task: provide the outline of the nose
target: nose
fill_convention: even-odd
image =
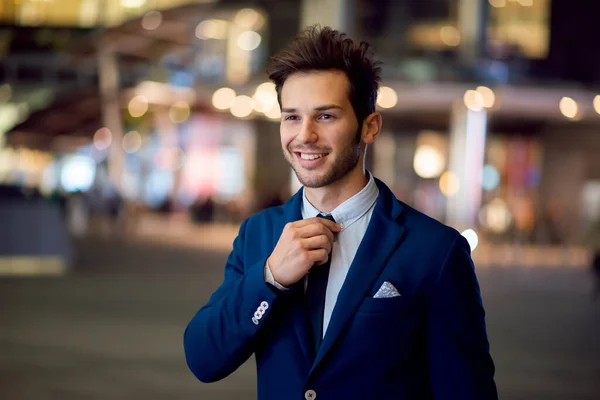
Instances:
[[[317,141],[318,137],[317,133],[314,128],[313,122],[309,118],[305,118],[300,127],[300,131],[298,133],[297,137],[297,141],[303,143],[313,143]]]

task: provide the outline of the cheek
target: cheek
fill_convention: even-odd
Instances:
[[[331,144],[338,152],[346,149],[351,145],[355,144],[356,133],[354,131],[352,134],[350,130],[346,130],[344,131],[340,131],[336,132],[335,136],[331,136]]]
[[[280,139],[282,147],[285,150],[287,150],[289,146],[293,139],[293,136],[286,132],[285,131],[284,129],[280,129]]]

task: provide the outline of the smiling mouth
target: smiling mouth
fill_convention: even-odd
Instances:
[[[310,161],[322,158],[328,155],[328,153],[307,153],[295,152],[296,155],[301,159]]]

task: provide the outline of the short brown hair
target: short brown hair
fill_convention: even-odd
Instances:
[[[318,24],[301,31],[288,46],[271,58],[271,64],[267,71],[270,80],[275,83],[279,102],[281,107],[281,90],[287,78],[293,73],[314,71],[339,70],[345,73],[349,81],[349,90],[348,95],[360,126],[369,114],[375,112],[375,108],[381,72],[381,62],[372,59],[372,48],[367,42],[361,41],[360,43],[349,38],[346,34],[328,27],[321,28]]]

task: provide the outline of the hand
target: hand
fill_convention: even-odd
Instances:
[[[333,247],[334,239],[334,233],[341,232],[341,226],[332,221],[323,218],[315,217],[286,224],[283,231],[273,252],[267,260],[270,269],[275,281],[287,288],[297,282],[306,275],[313,265],[321,265],[327,262],[330,253]]]

